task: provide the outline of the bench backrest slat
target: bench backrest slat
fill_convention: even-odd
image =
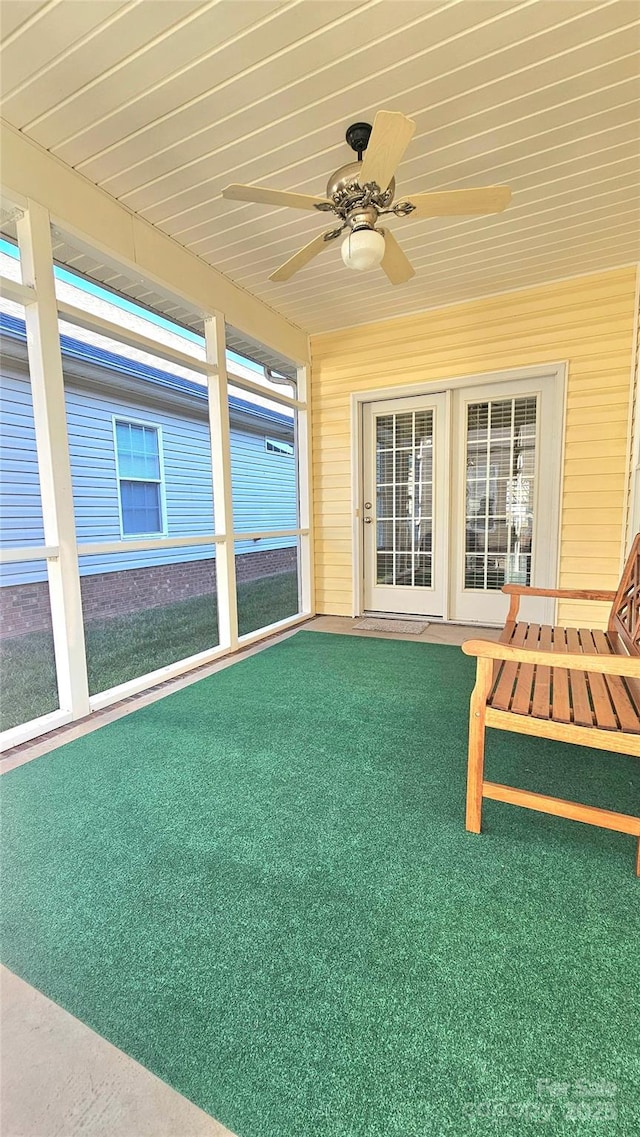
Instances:
[[[637,533],[633,542],[611,610],[608,627],[609,632],[618,635],[629,654],[636,655],[640,654],[640,533]]]

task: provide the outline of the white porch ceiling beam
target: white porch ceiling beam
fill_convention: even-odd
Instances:
[[[3,162],[2,178],[8,197],[19,202],[29,198],[47,208],[53,221],[69,234],[116,260],[203,313],[219,310],[230,324],[298,364],[305,364],[310,356],[307,334],[155,227],[138,216],[3,120],[0,125]]]

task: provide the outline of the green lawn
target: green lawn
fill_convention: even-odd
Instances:
[[[213,597],[201,597],[89,624],[86,628],[86,637],[90,693],[94,694],[215,646],[218,642],[217,608]],[[56,709],[58,704],[52,636],[50,632],[38,632],[2,641],[0,657],[0,729],[4,730]],[[288,572],[238,584],[238,617],[241,636],[298,612],[297,576],[295,572]]]

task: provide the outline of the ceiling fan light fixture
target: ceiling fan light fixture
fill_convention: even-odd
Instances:
[[[368,228],[362,228],[349,232],[342,243],[341,250],[343,262],[347,267],[359,271],[366,271],[379,266],[383,258],[385,250],[385,239],[382,233],[374,229]]]

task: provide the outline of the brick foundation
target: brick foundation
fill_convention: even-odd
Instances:
[[[26,584],[0,588],[0,639],[21,635],[31,631],[51,630],[51,620],[49,594],[47,582],[35,582]]]
[[[104,620],[151,608],[161,607],[194,597],[216,593],[215,560],[202,560],[124,570],[81,577],[81,588],[85,623]],[[8,638],[36,631],[51,630],[51,617],[47,581],[0,588],[0,638]],[[236,576],[240,583],[279,573],[295,571],[297,563],[296,548],[288,548],[251,552],[236,556]]]

